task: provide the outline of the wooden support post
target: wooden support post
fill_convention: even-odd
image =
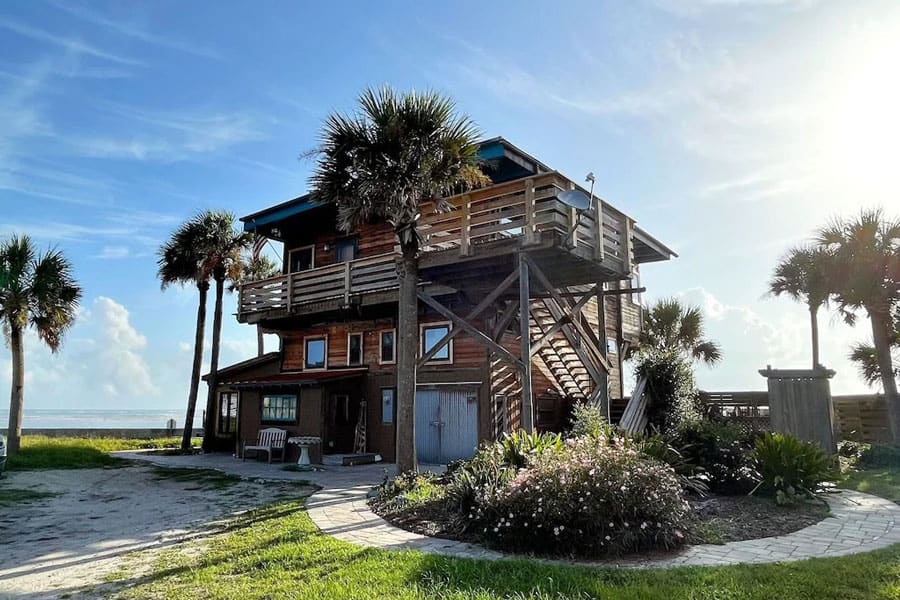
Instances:
[[[515,316],[517,305],[516,301],[509,301],[493,329],[492,334],[492,338],[495,342],[499,342],[503,334],[506,330]]]
[[[467,256],[470,251],[470,240],[469,236],[470,230],[470,197],[468,194],[464,194],[462,198],[460,236],[460,256]]]
[[[344,262],[344,304],[349,305],[350,292],[351,288],[351,261]]]
[[[595,207],[594,219],[595,217],[595,236],[594,259],[601,263],[605,257],[604,226],[603,211],[603,202],[598,196],[596,199],[592,198]]]
[[[520,318],[521,352],[521,358],[523,363],[521,393],[521,422],[523,430],[527,433],[532,433],[534,429],[534,416],[532,392],[532,372],[530,326],[530,303],[529,266],[524,254],[519,254],[519,296]]]
[[[578,243],[578,235],[577,230],[579,222],[578,212],[575,208],[571,207],[568,210],[568,226],[570,233],[568,243],[571,248],[576,248]],[[569,189],[571,190],[575,189],[575,184],[569,181]]]
[[[600,344],[601,353],[608,363],[608,352],[607,343],[604,286],[604,282],[598,282],[596,289],[596,299],[598,310],[598,331],[597,333]],[[601,407],[601,412],[608,422],[611,420],[611,405],[609,395],[609,373],[604,371],[600,386],[602,386],[602,395],[598,396]]]
[[[625,252],[624,261],[624,266],[629,277],[633,274],[634,267],[633,260],[633,220],[626,216],[623,216],[624,224],[624,234],[625,238],[624,243]]]
[[[287,279],[286,283],[287,289],[287,307],[289,313],[292,307],[293,287],[293,273],[289,273]]]
[[[524,215],[525,227],[524,236],[524,240],[527,245],[536,242],[535,206],[534,191],[534,180],[529,178],[525,182],[524,200],[525,198]]]

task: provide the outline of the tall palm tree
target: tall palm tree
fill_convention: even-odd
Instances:
[[[817,314],[821,306],[827,305],[831,290],[831,281],[830,276],[832,257],[828,249],[818,246],[793,248],[777,265],[769,285],[769,293],[775,296],[786,295],[795,300],[806,303],[809,309],[812,341],[812,365],[814,369],[819,365],[819,335]]]
[[[416,358],[418,343],[417,287],[420,240],[416,225],[422,200],[433,200],[438,211],[448,210],[449,206],[442,198],[467,188],[487,183],[487,179],[478,166],[477,151],[478,130],[471,119],[457,113],[453,100],[435,92],[399,94],[386,86],[379,89],[367,89],[360,95],[357,111],[351,115],[333,114],[327,118],[322,128],[316,168],[311,180],[314,195],[324,201],[334,202],[338,208],[338,226],[345,231],[353,231],[360,223],[384,219],[393,226],[401,251],[397,266],[398,275],[397,454],[398,470],[403,471],[416,469],[414,422],[415,414]]]
[[[20,447],[24,401],[24,358],[23,333],[29,326],[33,327],[41,340],[55,353],[59,349],[63,336],[74,322],[82,292],[73,276],[71,263],[59,250],[49,250],[41,255],[37,253],[29,236],[13,236],[0,244],[0,318],[12,355],[12,380],[8,432],[8,452],[14,455]]]
[[[240,285],[276,276],[280,274],[282,270],[280,266],[273,260],[264,254],[257,256],[244,256],[238,278],[234,280],[228,290],[234,292]],[[263,330],[260,324],[257,324],[257,336],[258,356],[264,355],[264,345]]]
[[[690,361],[699,360],[711,366],[721,360],[721,348],[716,342],[704,338],[703,316],[699,307],[684,305],[676,298],[664,298],[644,310],[642,332],[639,346],[643,349],[674,350]]]
[[[854,323],[854,310],[864,309],[870,318],[875,352],[888,407],[891,429],[894,441],[900,441],[900,399],[893,370],[891,341],[895,334],[890,311],[900,299],[900,220],[888,220],[879,209],[864,210],[855,217],[835,221],[818,232],[817,242],[833,254],[834,258],[831,277],[834,284],[834,300],[847,322]]]
[[[201,246],[204,256],[204,263],[211,272],[215,287],[213,326],[210,367],[208,381],[208,394],[206,408],[207,423],[205,427],[202,446],[205,451],[212,451],[215,440],[215,435],[212,423],[216,410],[216,398],[217,376],[221,342],[221,332],[223,313],[223,297],[227,281],[233,282],[240,279],[243,271],[243,252],[249,248],[253,238],[253,234],[235,231],[235,215],[226,211],[207,211],[198,216],[198,224],[206,233],[206,238]],[[234,289],[234,285],[228,285],[229,291]]]

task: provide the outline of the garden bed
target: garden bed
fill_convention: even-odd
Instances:
[[[829,516],[829,510],[825,501],[813,500],[785,506],[777,506],[771,499],[748,495],[726,496],[711,495],[704,498],[694,498],[690,500],[693,516],[688,538],[691,544],[717,544],[789,534],[819,522]],[[399,507],[379,496],[373,496],[369,503],[374,512],[392,524],[408,531],[433,537],[475,543],[481,542],[478,536],[464,530],[458,515],[451,513],[441,498],[439,479],[432,498]]]

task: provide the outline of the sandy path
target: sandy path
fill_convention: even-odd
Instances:
[[[236,513],[271,501],[278,495],[305,496],[312,490],[293,484],[240,481],[219,490],[200,480],[178,481],[172,478],[161,478],[151,466],[130,466],[125,468],[7,473],[0,486],[11,488],[28,488],[55,493],[53,497],[0,509],[0,598],[56,598],[66,595],[89,595],[92,588],[103,583],[104,576],[122,567],[124,555],[136,550],[165,548],[212,532],[221,521]],[[143,553],[143,561],[153,557]]]

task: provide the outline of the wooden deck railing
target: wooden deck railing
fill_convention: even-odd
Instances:
[[[424,252],[458,249],[461,255],[469,255],[477,245],[502,239],[521,238],[525,244],[536,241],[544,231],[554,231],[564,237],[570,247],[582,246],[588,248],[594,259],[621,273],[630,273],[633,265],[633,220],[595,197],[589,210],[579,212],[558,200],[559,193],[570,189],[581,188],[557,172],[552,172],[489,187],[449,198],[452,208],[449,212],[437,213],[427,207],[423,210],[419,228],[424,240]]]
[[[348,304],[351,296],[388,289],[398,286],[394,252],[275,277],[241,285],[238,312],[244,314],[279,309],[289,310],[296,305],[341,298]]]
[[[630,274],[633,264],[632,219],[594,197],[591,208],[580,213],[559,201],[558,196],[563,191],[579,187],[558,173],[553,172],[484,188],[449,198],[451,211],[436,214],[430,202],[423,203],[419,229],[424,241],[422,251],[428,253],[457,250],[462,256],[476,252],[478,246],[490,242],[518,239],[525,244],[539,242],[544,232],[554,232],[563,237],[568,246],[585,248],[592,259],[617,273]],[[275,277],[241,285],[238,315],[281,309],[289,311],[293,306],[341,298],[348,304],[352,296],[395,288],[397,284],[394,252]]]

